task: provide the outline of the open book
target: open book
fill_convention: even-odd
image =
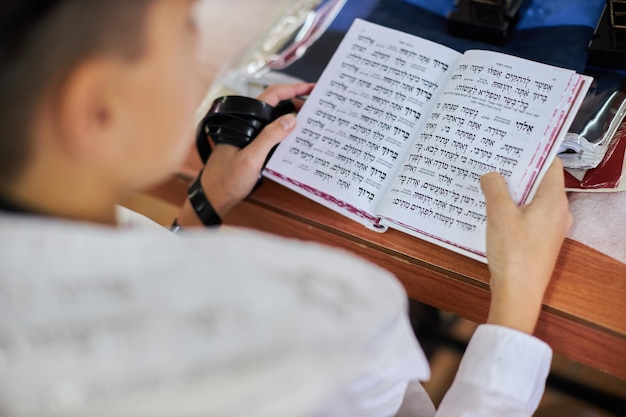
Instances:
[[[482,174],[496,170],[504,176],[514,200],[522,205],[532,197],[535,188],[550,164],[589,87],[592,78],[571,71],[491,51],[473,50],[463,54],[428,40],[360,20],[355,20],[299,113],[297,129],[279,145],[263,171],[263,175],[373,229],[383,231],[390,227],[485,262],[485,203],[479,182]]]

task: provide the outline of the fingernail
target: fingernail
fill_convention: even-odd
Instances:
[[[280,122],[281,126],[286,130],[291,130],[295,127],[296,123],[296,117],[292,114],[288,114],[281,117]]]

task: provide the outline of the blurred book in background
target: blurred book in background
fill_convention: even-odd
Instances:
[[[565,186],[570,191],[620,191],[626,189],[625,167],[626,137],[626,76],[618,72],[602,70],[593,70],[585,72],[594,77],[594,81],[569,131],[561,145],[559,156],[566,170]]]

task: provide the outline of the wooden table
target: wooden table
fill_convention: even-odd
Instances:
[[[267,180],[245,201],[231,211],[225,219],[225,224],[252,228],[294,238],[316,241],[351,251],[393,272],[403,283],[410,298],[479,323],[486,321],[489,303],[488,270],[486,265],[432,244],[394,230],[379,234],[271,181]],[[566,239],[557,262],[555,273],[547,290],[543,309],[535,334],[551,345],[555,352],[581,363],[626,380],[626,265],[578,242]],[[151,192],[156,195],[177,203],[183,203],[189,178],[174,178]],[[193,172],[198,163],[192,155],[186,164],[188,173]]]

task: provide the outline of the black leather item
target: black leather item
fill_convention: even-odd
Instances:
[[[263,119],[259,119],[252,117],[241,115],[225,113],[210,113],[212,114],[207,114],[206,119],[211,121],[206,125],[209,127],[213,125],[227,124],[233,121],[247,127],[250,127],[258,130],[263,128],[268,122],[267,120]]]
[[[245,147],[248,143],[252,141],[257,134],[257,131],[252,131],[249,133],[242,132],[241,130],[235,130],[222,126],[212,126],[206,134],[211,137],[216,145],[224,143],[232,145],[241,148]]]
[[[227,144],[242,148],[248,145],[262,130],[265,126],[281,116],[295,111],[295,107],[290,100],[281,101],[278,105],[274,107],[262,101],[249,97],[232,95],[220,97],[216,99],[198,127],[196,137],[196,147],[203,163],[207,161],[212,151],[211,140],[214,145]]]
[[[205,135],[211,138],[214,144],[227,143],[242,148],[246,146],[250,141],[254,139],[266,124],[257,121],[247,120],[233,116],[226,116],[219,114],[213,116],[204,126],[204,131]]]
[[[272,120],[274,108],[265,102],[252,98],[243,96],[230,95],[232,96],[224,96],[216,99],[207,113],[207,117],[214,114],[233,115],[239,115],[245,117],[258,119],[266,122]]]
[[[188,193],[188,197],[193,208],[196,214],[205,226],[217,226],[223,224],[221,219],[206,197],[201,184],[202,170],[196,179],[189,188]]]

